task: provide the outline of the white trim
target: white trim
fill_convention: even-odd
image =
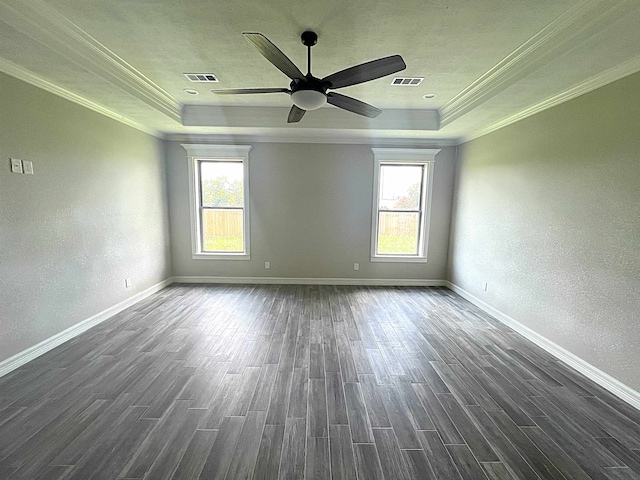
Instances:
[[[636,4],[632,1],[618,0],[589,0],[577,3],[566,11],[499,62],[440,108],[440,128],[444,127],[519,81],[554,58],[559,58],[562,54],[591,37],[594,33],[605,29],[634,9]]]
[[[252,147],[244,145],[185,144],[180,144],[187,152],[189,183],[190,216],[192,259],[197,260],[250,260],[250,186],[249,153]],[[226,160],[224,159],[241,160],[243,167],[243,201],[244,205],[243,214],[243,238],[244,252],[237,252],[223,253],[202,251],[201,240],[199,202],[200,192],[196,165],[199,160]]]
[[[165,280],[154,285],[70,327],[29,348],[0,362],[0,377],[5,375],[49,351],[110,318],[120,312],[140,301],[161,290],[175,281],[170,277]]]
[[[11,2],[11,6],[4,2],[0,2],[0,15],[3,21],[48,49],[85,70],[105,80],[130,94],[150,107],[176,121],[181,121],[181,104],[167,92],[124,60],[42,0],[30,0],[26,2]]]
[[[187,151],[187,155],[191,157],[208,158],[214,158],[218,159],[223,158],[231,158],[235,159],[240,158],[247,158],[252,147],[248,145],[230,145],[208,144],[194,144],[186,143],[180,145]]]
[[[634,73],[640,71],[640,58],[636,58],[609,69],[586,80],[558,94],[544,100],[493,124],[461,139],[459,143],[464,143],[492,132],[511,124],[561,104],[609,84]]]
[[[212,284],[279,284],[314,285],[346,285],[369,286],[419,286],[423,287],[438,286],[445,286],[445,280],[399,279],[381,279],[359,278],[309,278],[287,277],[227,277],[205,276],[174,276],[173,281],[177,283]]]
[[[253,134],[228,134],[178,133],[167,133],[164,138],[169,141],[182,142],[207,142],[228,144],[241,143],[276,143],[309,144],[342,144],[387,147],[438,148],[456,146],[460,143],[458,138],[428,138],[429,132],[420,131],[426,137],[387,137],[368,131],[367,136],[347,135],[340,136],[334,134],[335,132],[316,134],[304,133],[297,131],[292,133],[273,131],[267,131],[259,135]]]
[[[394,161],[404,163],[423,163],[426,161],[434,161],[436,155],[442,150],[438,149],[408,148],[372,148],[372,150],[376,159],[382,161]]]
[[[30,71],[7,60],[0,58],[0,71],[43,90],[79,105],[94,111],[107,117],[146,133],[158,138],[163,138],[162,134],[157,130],[146,127],[88,99],[56,85],[42,78]]]
[[[446,281],[445,286],[467,300],[529,340],[607,390],[635,408],[640,409],[640,393],[634,390],[608,374],[602,371],[570,352],[500,311],[453,283]]]
[[[372,148],[374,156],[374,164],[372,210],[370,257],[370,262],[403,263],[427,263],[428,250],[431,214],[433,183],[436,155],[442,150],[438,149],[383,148]],[[426,166],[426,180],[423,172],[421,199],[421,229],[417,255],[383,255],[377,254],[376,249],[378,230],[378,222],[379,172],[382,163],[391,164],[413,164]]]

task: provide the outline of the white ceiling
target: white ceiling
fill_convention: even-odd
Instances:
[[[230,2],[159,0],[0,0],[0,70],[157,135],[172,137],[189,135],[258,136],[263,139],[297,141],[357,141],[364,138],[392,142],[456,142],[482,134],[640,70],[640,0],[442,0],[346,1],[236,0]],[[262,32],[306,72],[306,51],[298,37],[306,28],[315,30],[320,38],[313,50],[313,73],[320,77],[356,64],[392,54],[402,54],[408,68],[399,75],[425,77],[420,87],[390,87],[391,76],[339,91],[386,110],[373,121],[329,106],[307,114],[299,124],[287,125],[286,116],[291,103],[288,95],[215,96],[208,91],[212,88],[288,87],[289,80],[260,55],[241,33],[245,31]],[[188,72],[214,72],[221,81],[216,84],[191,84],[182,74]],[[184,93],[183,88],[195,88],[201,93],[195,97]],[[436,99],[424,100],[425,93],[437,93]]]

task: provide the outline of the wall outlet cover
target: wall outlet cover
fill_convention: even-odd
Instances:
[[[23,173],[23,168],[22,161],[19,159],[11,158],[11,172],[14,173]]]
[[[31,161],[26,160],[22,162],[23,166],[24,174],[31,175],[35,174],[34,173],[33,166],[33,162]]]

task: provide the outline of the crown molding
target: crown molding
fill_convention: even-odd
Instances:
[[[440,117],[441,127],[449,124],[536,70],[587,39],[596,32],[609,28],[617,21],[637,7],[637,0],[589,0],[579,2],[537,33],[440,108]]]
[[[32,72],[4,59],[0,58],[0,71],[20,80],[53,94],[84,107],[124,124],[143,132],[159,138],[164,138],[161,132],[148,128],[88,99],[56,85],[38,76]]]
[[[640,71],[640,57],[623,63],[592,77],[577,85],[558,94],[544,100],[476,132],[468,136],[463,137],[458,143],[461,144],[480,137],[543,111],[561,104],[609,84],[613,82]]]
[[[47,48],[95,75],[100,77],[165,115],[179,122],[180,116],[181,104],[165,91],[120,57],[50,6],[39,0],[30,0],[22,2],[11,2],[11,6],[4,2],[0,2],[0,16],[3,22],[11,26]]]

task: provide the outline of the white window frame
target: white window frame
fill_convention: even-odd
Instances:
[[[252,146],[199,144],[181,144],[187,152],[189,183],[189,193],[191,232],[192,259],[225,260],[250,260],[250,240],[249,163],[249,152]],[[243,165],[243,199],[244,219],[243,238],[244,252],[203,252],[202,247],[200,204],[200,189],[198,161],[231,161],[241,161]]]
[[[411,149],[389,148],[373,148],[374,164],[372,214],[371,247],[371,262],[427,263],[429,232],[432,204],[433,181],[435,166],[435,156],[442,150],[438,149]],[[418,251],[417,255],[395,254],[377,254],[377,247],[378,226],[379,216],[380,170],[382,165],[421,165],[426,167],[423,174],[426,180],[423,176],[420,208],[421,212],[419,237],[418,242]]]

